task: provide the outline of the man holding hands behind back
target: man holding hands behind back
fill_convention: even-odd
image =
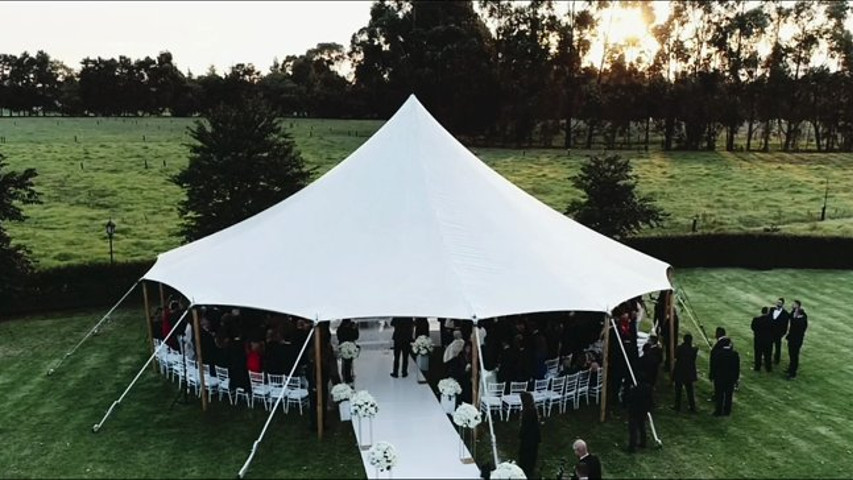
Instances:
[[[789,365],[787,373],[787,379],[790,380],[796,377],[799,363],[800,350],[803,344],[805,332],[808,326],[807,315],[798,299],[794,301],[790,321],[790,328],[787,337],[789,356]]]
[[[780,363],[781,353],[781,342],[787,333],[789,320],[789,315],[784,307],[785,299],[780,297],[777,301],[776,305],[771,312],[771,321],[773,333],[773,336],[771,348],[775,348],[773,355],[773,361],[776,365]]]

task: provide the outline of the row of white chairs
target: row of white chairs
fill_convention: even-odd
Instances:
[[[268,411],[274,405],[278,397],[283,395],[281,405],[286,414],[292,406],[297,407],[301,416],[309,402],[308,398],[307,379],[303,377],[292,376],[287,383],[287,375],[248,371],[251,389],[247,392],[243,387],[231,388],[228,369],[220,366],[214,366],[215,376],[210,375],[209,366],[205,365],[204,372],[204,385],[210,399],[216,397],[221,401],[226,395],[231,405],[236,405],[242,398],[250,408],[254,408],[256,400],[260,401]],[[173,349],[166,344],[158,353],[156,358],[161,374],[178,383],[179,389],[185,387],[193,390],[197,396],[201,396],[201,386],[198,363],[193,359],[184,359],[180,352]],[[161,340],[154,340],[155,349],[160,346]]]
[[[509,382],[509,393],[506,393],[507,382],[490,382],[486,384],[486,391],[480,398],[480,408],[484,415],[489,410],[498,413],[500,419],[508,421],[513,411],[521,411],[522,404],[520,394],[528,390],[533,398],[536,408],[541,410],[543,416],[550,416],[554,406],[559,406],[559,413],[564,413],[567,405],[571,402],[576,411],[579,407],[580,399],[584,398],[588,406],[591,397],[595,398],[595,404],[599,403],[602,389],[603,375],[596,375],[597,381],[590,386],[591,370],[585,370],[577,373],[539,380],[535,380],[531,386],[529,382]]]

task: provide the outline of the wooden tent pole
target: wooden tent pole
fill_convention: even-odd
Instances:
[[[603,375],[602,384],[600,414],[600,422],[604,422],[606,418],[607,395],[609,384],[609,377],[608,373],[610,364],[609,360],[610,326],[610,320],[611,316],[609,312],[605,314],[604,337],[604,341],[602,363],[601,369],[604,371],[598,374]]]
[[[205,381],[204,368],[200,331],[200,325],[198,312],[198,308],[193,308],[193,317],[194,333],[196,348],[196,353],[198,364],[202,403],[202,410],[206,412],[208,401]]]
[[[146,322],[148,337],[148,344],[152,355],[154,353],[153,334],[153,330],[150,310],[150,306],[149,299],[146,281],[141,281],[142,285],[142,289]],[[158,367],[152,362],[152,369],[156,372]]]
[[[165,292],[163,283],[159,283],[159,288],[160,302],[161,308],[165,311],[167,306],[166,305]]]
[[[316,330],[315,335],[315,374],[316,396],[316,401],[317,431],[318,439],[323,439],[323,399],[323,393],[324,389],[322,383],[321,342],[322,332],[318,322],[315,326]]]
[[[472,404],[479,409],[479,365],[480,363],[478,343],[479,345],[479,335],[477,323],[473,323],[474,335],[473,341],[477,342],[477,344],[472,344],[472,371],[471,375],[472,387]]]
[[[673,378],[675,366],[674,359],[676,339],[677,332],[675,330],[674,290],[667,291],[667,312],[669,323],[668,327],[669,329],[669,336],[668,357],[670,368],[670,378]]]

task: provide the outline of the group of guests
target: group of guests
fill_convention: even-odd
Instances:
[[[774,307],[762,307],[760,315],[752,319],[751,328],[753,332],[754,362],[754,371],[761,371],[762,362],[767,372],[772,372],[771,358],[773,364],[779,365],[781,358],[782,339],[787,340],[789,360],[788,368],[785,373],[788,380],[796,378],[798,372],[800,353],[808,324],[808,317],[799,300],[794,301],[790,312],[785,309],[785,299],[780,297]]]

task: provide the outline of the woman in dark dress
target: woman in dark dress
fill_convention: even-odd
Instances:
[[[521,424],[519,435],[520,442],[519,447],[518,465],[524,472],[527,478],[534,478],[533,475],[538,454],[538,449],[541,439],[538,414],[534,402],[533,398],[530,392],[523,392],[520,394],[522,403]]]

